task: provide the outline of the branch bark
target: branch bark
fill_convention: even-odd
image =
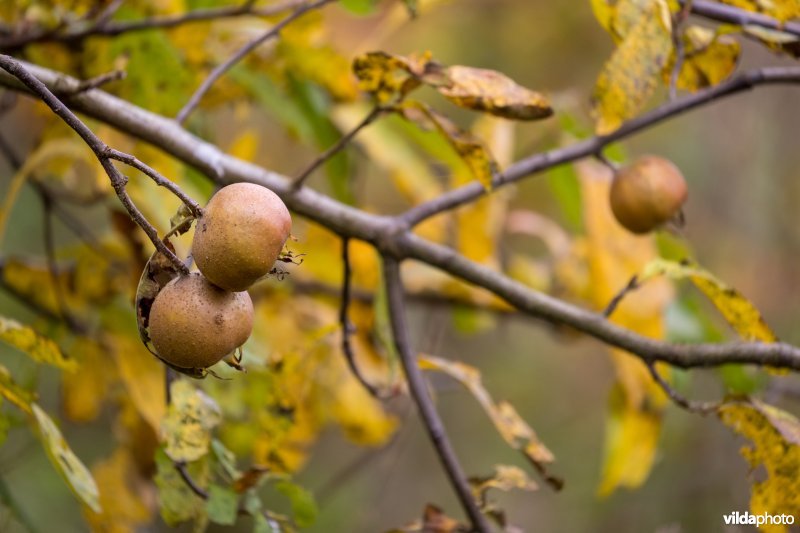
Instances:
[[[525,313],[548,321],[567,325],[602,341],[629,351],[644,360],[660,360],[683,368],[717,366],[729,363],[767,365],[800,371],[800,348],[784,343],[743,342],[682,345],[650,339],[614,325],[601,315],[533,290],[497,272],[469,260],[449,248],[436,244],[410,233],[408,222],[402,218],[376,215],[345,205],[307,187],[294,191],[289,178],[223,153],[216,147],[191,134],[172,121],[98,90],[94,90],[70,96],[67,101],[73,108],[152,144],[207,175],[219,185],[243,181],[257,183],[269,188],[279,195],[290,209],[340,235],[369,242],[385,255],[420,260],[459,278],[490,291]],[[597,137],[559,150],[525,159],[513,166],[516,180],[532,172],[591,155],[608,142],[608,137]],[[634,133],[676,114],[675,108],[687,99],[682,98],[622,127],[626,133],[614,132],[615,140]],[[755,70],[772,81],[800,80],[800,68]],[[49,86],[60,79],[72,84],[78,81],[47,69],[26,64],[29,70]],[[0,85],[21,90],[20,83],[0,70]],[[705,92],[693,98],[702,98],[693,107],[714,100]]]
[[[486,518],[481,512],[471,490],[465,474],[456,456],[443,424],[434,406],[425,381],[417,363],[417,357],[410,344],[406,322],[404,293],[400,274],[399,263],[394,258],[383,256],[383,273],[386,286],[391,326],[395,344],[403,366],[410,391],[429,436],[459,500],[475,531],[482,533],[489,533],[491,530]]]
[[[739,25],[754,25],[791,34],[800,37],[800,23],[791,21],[781,22],[769,16],[754,12],[748,11],[731,6],[708,0],[678,0],[681,5],[691,4],[691,12],[695,15],[711,20]]]

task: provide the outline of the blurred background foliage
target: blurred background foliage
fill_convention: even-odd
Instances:
[[[501,167],[517,159],[591,134],[590,102],[597,76],[615,45],[593,16],[590,3],[529,0],[420,1],[420,16],[410,20],[402,6],[387,1],[363,17],[337,5],[297,20],[277,41],[258,50],[217,84],[187,126],[228,152],[287,175],[295,175],[369,111],[349,67],[355,56],[374,49],[405,56],[430,51],[440,62],[495,69],[550,97],[556,116],[544,122],[513,124],[460,110],[433,91],[421,88],[420,98],[485,139]],[[0,120],[0,131],[23,161],[38,153],[43,161],[30,178],[65,200],[63,209],[91,233],[92,249],[56,219],[55,240],[69,310],[88,322],[95,335],[76,335],[42,317],[5,291],[0,291],[0,313],[36,327],[81,364],[74,374],[34,365],[3,344],[3,363],[19,383],[38,389],[41,405],[59,421],[67,441],[107,493],[101,518],[80,507],[48,464],[45,454],[12,413],[2,419],[12,426],[0,451],[0,530],[23,531],[26,520],[37,530],[84,531],[87,519],[100,531],[167,530],[157,517],[149,521],[157,494],[145,481],[158,469],[153,456],[165,408],[162,369],[138,342],[130,299],[151,245],[128,222],[87,148],[41,106],[21,97]],[[512,403],[557,458],[549,469],[567,482],[563,491],[512,492],[494,495],[512,523],[532,531],[718,531],[724,514],[749,509],[748,467],[737,451],[743,442],[716,421],[667,407],[651,473],[638,490],[613,490],[603,455],[609,400],[616,372],[603,345],[558,328],[509,313],[492,298],[414,264],[403,266],[410,292],[443,294],[463,302],[454,306],[426,298],[412,299],[411,321],[418,350],[478,367],[492,397]],[[220,371],[231,381],[210,379],[200,384],[225,414],[216,437],[245,464],[255,463],[286,474],[315,495],[318,514],[306,531],[381,532],[414,520],[429,501],[457,515],[457,504],[408,399],[401,395],[380,406],[349,374],[339,349],[338,288],[341,277],[339,242],[331,233],[296,218],[291,249],[306,256],[282,281],[270,279],[252,291],[259,316],[254,336],[245,347],[246,376]],[[750,298],[781,340],[800,344],[800,273],[796,259],[800,254],[800,156],[795,149],[800,110],[792,87],[770,87],[735,96],[651,128],[610,151],[616,160],[653,152],[677,163],[691,187],[681,237],[630,238],[638,264],[676,247]],[[542,290],[600,309],[625,284],[629,267],[596,267],[607,239],[603,178],[587,178],[601,169],[561,167],[418,227],[418,232]],[[86,41],[79,47],[40,43],[24,48],[25,59],[85,78],[122,67],[128,76],[107,89],[151,111],[174,116],[208,71],[275,19],[233,19]],[[443,137],[391,116],[371,126],[309,181],[312,186],[367,210],[393,214],[474,178]],[[45,214],[36,188],[25,185],[19,191],[2,240],[3,281],[54,314],[60,312],[47,269],[43,241]],[[522,464],[466,390],[444,376],[430,374],[440,410],[468,473],[487,476],[497,464]],[[353,242],[351,251],[356,288],[376,298],[353,304],[358,361],[371,381],[396,388],[398,371],[386,342],[376,255],[368,246]],[[663,283],[636,295],[636,314],[664,316],[651,334],[689,341],[734,338],[725,324],[694,288]],[[674,381],[691,396],[717,399],[727,390],[760,390],[767,398],[796,411],[796,401],[768,387],[769,379],[752,370],[674,372]],[[137,155],[203,202],[214,190],[203,177],[151,147],[92,121],[88,123],[108,145]],[[135,174],[128,190],[150,221],[164,233],[178,200]],[[116,15],[123,20],[224,4],[198,0],[128,2]],[[1,0],[0,16],[7,25],[53,12],[57,2]],[[743,38],[740,68],[788,61]],[[291,514],[290,503],[302,506],[279,482],[266,485],[263,500],[269,509]],[[2,191],[7,199],[15,169],[2,160]],[[210,531],[251,530],[249,517],[232,526],[211,526]],[[176,242],[180,255],[186,255],[189,240]],[[294,509],[298,524],[309,511]],[[794,376],[779,379],[798,387]]]

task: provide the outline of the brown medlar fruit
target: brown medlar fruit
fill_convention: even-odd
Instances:
[[[149,336],[160,358],[179,368],[208,368],[243,344],[251,334],[254,315],[253,304],[247,292],[228,292],[210,283],[198,272],[172,279],[157,295],[150,310],[149,321]]]
[[[688,196],[687,184],[679,169],[668,160],[655,156],[643,156],[616,172],[610,191],[610,203],[613,214],[621,225],[633,233],[641,234],[649,232],[665,223],[677,215]]]
[[[282,250],[291,230],[291,216],[281,199],[270,190],[259,185],[248,183],[236,183],[222,188],[212,197],[198,222],[193,239],[192,252],[198,268],[211,283],[230,291],[243,291],[260,278],[269,273]]]

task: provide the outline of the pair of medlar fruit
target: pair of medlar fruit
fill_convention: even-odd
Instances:
[[[162,359],[178,368],[203,369],[213,365],[242,345],[252,333],[254,314],[252,301],[245,289],[270,272],[279,257],[291,230],[291,216],[279,197],[267,188],[252,183],[237,183],[222,188],[211,199],[197,222],[192,245],[193,256],[200,272],[178,277],[164,286],[155,298],[149,316],[150,339]]]
[[[610,203],[613,214],[619,223],[631,232],[638,234],[648,233],[675,218],[679,213],[688,196],[687,184],[679,169],[668,160],[655,156],[644,156],[637,159],[632,163],[616,171],[610,190]]]

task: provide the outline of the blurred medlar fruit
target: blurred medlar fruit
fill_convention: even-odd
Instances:
[[[236,183],[222,188],[212,197],[197,224],[192,245],[193,256],[198,268],[211,283],[230,291],[243,291],[270,271],[282,250],[291,230],[291,217],[286,207],[279,197],[267,188],[252,183]]]
[[[157,295],[150,310],[149,323],[149,335],[160,357],[168,363],[181,368],[208,368],[243,344],[251,334],[253,323],[253,304],[247,292],[228,292],[210,283],[198,272],[172,279]]]
[[[643,156],[616,172],[610,191],[610,203],[613,214],[621,225],[633,233],[641,234],[649,232],[668,221],[678,214],[688,195],[687,185],[683,176],[678,168],[668,160],[655,156]]]

